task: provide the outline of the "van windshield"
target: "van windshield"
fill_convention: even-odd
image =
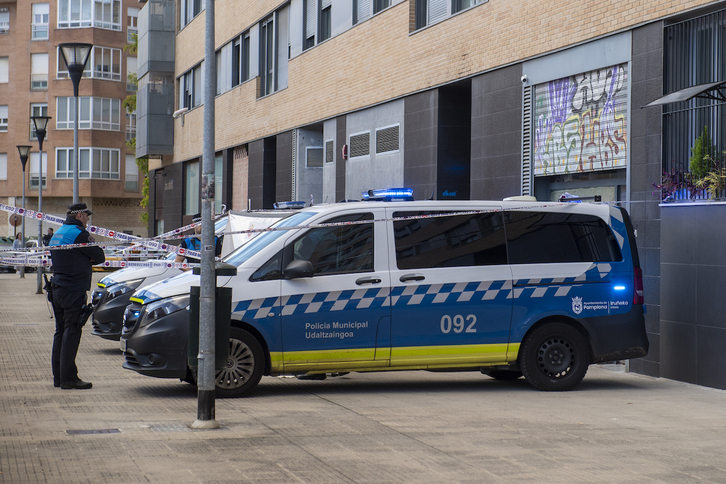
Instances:
[[[251,257],[287,232],[284,230],[277,230],[275,231],[263,232],[246,244],[233,251],[224,261],[235,266],[239,267]],[[300,225],[308,219],[317,214],[317,212],[306,212],[297,213],[281,220],[272,225],[271,228],[280,227],[294,227]]]

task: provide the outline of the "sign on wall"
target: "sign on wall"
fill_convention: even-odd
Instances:
[[[626,128],[629,117],[627,98],[627,64],[621,64],[535,85],[535,100],[534,117],[535,129],[534,150],[534,176],[541,176],[598,171],[625,168],[627,163],[627,145]]]

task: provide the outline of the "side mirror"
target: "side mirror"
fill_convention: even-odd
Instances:
[[[293,260],[284,268],[283,274],[285,279],[294,279],[308,277],[312,277],[314,273],[313,267],[311,262],[307,260]]]

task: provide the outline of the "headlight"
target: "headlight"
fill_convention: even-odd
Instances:
[[[188,308],[190,301],[190,295],[187,294],[163,299],[151,303],[143,307],[139,327],[143,327],[160,318],[178,311],[183,310]]]
[[[106,301],[110,301],[115,298],[123,294],[134,291],[143,281],[145,279],[141,278],[141,279],[132,280],[121,283],[115,284],[111,286],[107,286],[107,296]]]

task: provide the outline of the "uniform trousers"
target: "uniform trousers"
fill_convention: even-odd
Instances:
[[[52,289],[53,308],[56,322],[56,328],[53,341],[52,354],[52,364],[54,383],[71,383],[78,380],[78,371],[75,361],[82,333],[82,328],[79,324],[82,309],[86,302],[86,291],[73,290],[53,284]]]

